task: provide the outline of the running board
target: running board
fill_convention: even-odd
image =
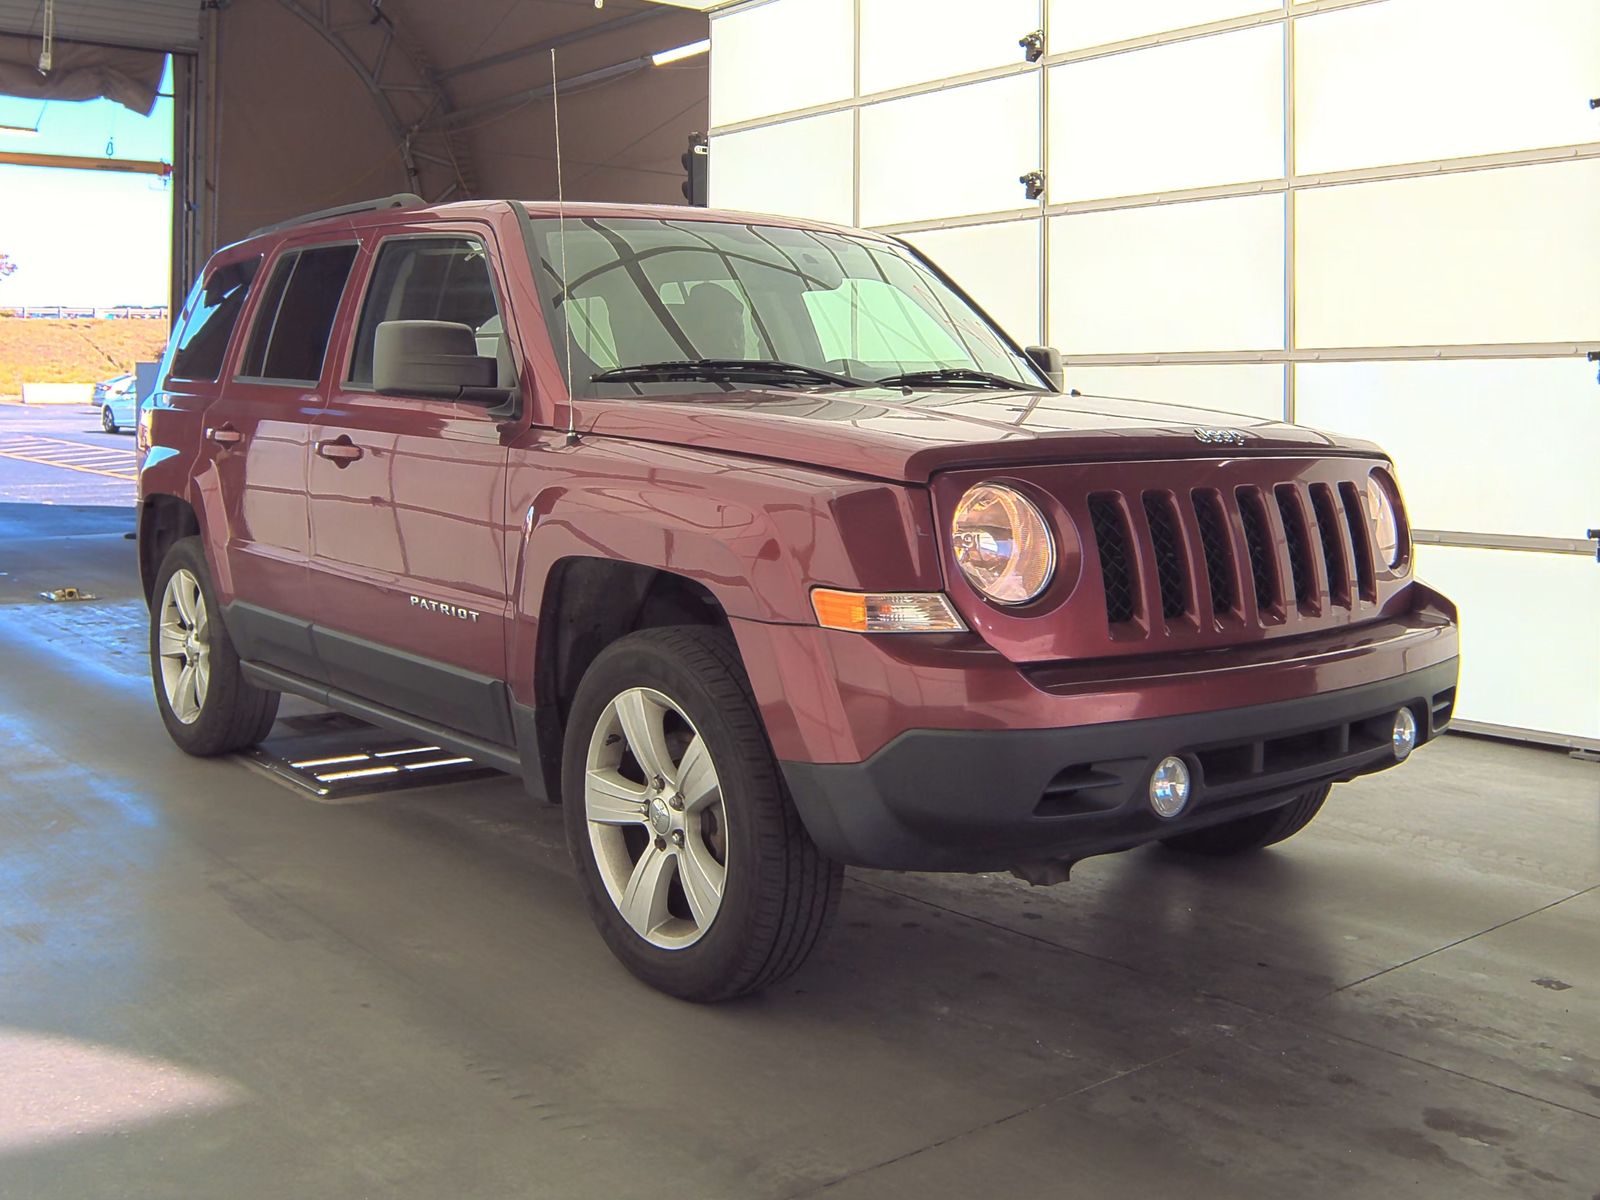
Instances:
[[[260,663],[241,660],[240,666],[245,678],[255,686],[297,695],[377,726],[439,746],[519,778],[524,774],[522,760],[515,749],[492,744],[402,713],[348,693]]]

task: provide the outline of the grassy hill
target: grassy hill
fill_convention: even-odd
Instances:
[[[136,362],[159,359],[168,336],[167,322],[156,320],[70,320],[28,319],[0,317],[0,396],[19,396],[22,383],[92,383],[133,369]]]

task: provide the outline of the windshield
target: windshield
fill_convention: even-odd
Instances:
[[[1030,390],[1048,386],[1022,353],[930,268],[900,245],[821,231],[754,224],[583,216],[568,218],[563,249],[556,219],[532,221],[551,336],[564,370],[566,322],[570,320],[574,396],[630,396],[663,390],[663,384],[627,377],[596,382],[594,375],[649,364],[723,359],[721,382],[672,381],[664,386],[673,391],[748,385],[749,372],[737,370],[737,362],[793,365],[788,383],[794,386],[837,386],[818,372],[860,385],[926,372],[957,372],[956,381],[918,380],[918,387],[961,386],[959,372],[978,372]],[[563,254],[570,287],[563,298]]]

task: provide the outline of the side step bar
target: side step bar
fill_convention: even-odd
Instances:
[[[297,695],[382,728],[433,743],[521,779],[525,773],[521,757],[515,748],[496,745],[419,719],[342,691],[260,663],[241,661],[241,669],[246,679],[256,686]]]

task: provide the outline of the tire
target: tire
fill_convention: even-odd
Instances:
[[[108,403],[101,407],[101,421],[102,429],[105,433],[114,434],[118,432],[118,428]]]
[[[1331,790],[1331,785],[1323,785],[1306,792],[1283,806],[1209,827],[1163,839],[1162,844],[1170,849],[1190,854],[1218,857],[1226,857],[1255,851],[1286,840],[1307,826],[1321,809]]]
[[[714,1002],[759,991],[795,973],[818,944],[837,906],[844,872],[814,846],[788,796],[733,644],[727,633],[698,625],[643,630],[618,640],[601,653],[580,682],[566,727],[562,782],[567,840],[590,914],[611,951],[638,978],[664,992],[689,1001]]]
[[[281,693],[255,687],[244,678],[238,656],[224,626],[199,537],[187,537],[171,545],[156,574],[151,604],[150,651],[153,684],[161,717],[173,741],[185,752],[200,758],[221,755],[253,745],[265,738],[276,717]]]

